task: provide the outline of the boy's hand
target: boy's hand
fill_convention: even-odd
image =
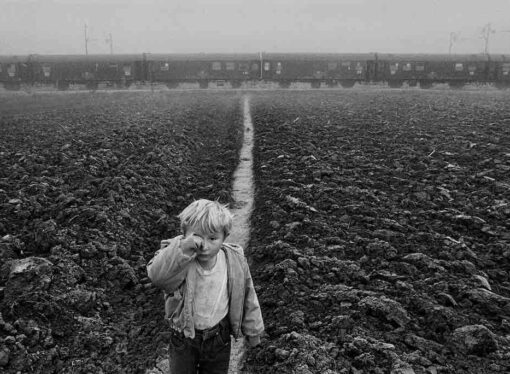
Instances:
[[[260,344],[261,340],[260,341],[260,336],[245,336],[245,345],[252,348],[257,346]]]
[[[160,242],[160,249],[162,249],[166,247],[171,243],[171,239],[165,239]]]
[[[192,232],[185,237],[181,239],[181,241],[180,245],[183,252],[191,256],[192,255],[198,252],[203,246],[203,240]]]

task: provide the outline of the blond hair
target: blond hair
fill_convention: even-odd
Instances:
[[[199,199],[188,205],[178,216],[181,222],[181,229],[185,232],[187,228],[195,226],[199,228],[205,233],[211,233],[223,231],[226,238],[228,236],[231,230],[233,216],[226,205],[222,205],[217,201],[213,201],[205,199]]]

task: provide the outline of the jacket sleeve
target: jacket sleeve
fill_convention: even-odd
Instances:
[[[260,306],[254,287],[251,275],[247,262],[245,260],[245,290],[244,309],[244,313],[241,327],[243,334],[247,337],[248,343],[252,346],[257,346],[260,342],[260,337],[264,330],[264,325]]]
[[[185,279],[188,267],[191,262],[196,256],[196,255],[189,256],[184,254],[180,246],[181,235],[170,240],[170,243],[165,247],[157,251],[154,256],[147,265],[148,276],[154,285],[164,290],[165,292],[170,293],[177,289]]]

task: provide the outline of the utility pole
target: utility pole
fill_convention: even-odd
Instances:
[[[482,36],[481,36],[484,41],[484,52],[487,56],[489,53],[489,47],[490,35],[495,33],[495,30],[492,28],[491,23],[487,23],[482,30]]]
[[[85,54],[88,55],[88,45],[89,37],[88,39],[87,29],[88,27],[86,23],[84,25],[84,29],[85,45]]]
[[[113,44],[112,33],[109,33],[107,38],[106,38],[105,42],[109,44],[110,48],[110,54],[113,54]]]
[[[452,53],[452,49],[454,42],[456,42],[458,39],[458,34],[454,32],[450,32],[449,45],[449,55],[453,54]]]

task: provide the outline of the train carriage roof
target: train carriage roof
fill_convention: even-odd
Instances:
[[[510,62],[510,55],[504,55],[501,54],[497,55],[490,55],[489,59],[492,61],[499,62]]]
[[[478,62],[484,62],[489,60],[488,56],[484,54],[417,54],[382,54],[378,53],[376,59],[386,61],[409,62],[453,62],[459,61]]]
[[[28,57],[29,56],[23,55],[17,56],[13,55],[9,56],[4,55],[0,55],[0,63],[24,63],[27,61]]]
[[[251,61],[260,59],[260,55],[257,53],[235,54],[211,53],[198,53],[186,54],[182,53],[168,54],[152,54],[148,53],[150,54],[146,54],[146,59],[150,61]]]
[[[356,61],[360,61],[375,60],[375,54],[371,53],[360,53],[356,54],[348,53],[264,53],[263,55],[264,59],[268,60],[291,61]]]
[[[41,55],[35,54],[30,56],[30,61],[45,63],[61,63],[80,62],[95,63],[100,62],[113,63],[117,63],[139,61],[143,60],[143,54],[100,54],[78,55]]]

